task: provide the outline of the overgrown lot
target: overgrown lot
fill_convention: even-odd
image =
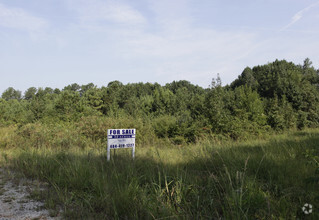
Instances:
[[[4,91],[0,99],[0,164],[16,170],[27,176],[48,182],[51,190],[33,196],[45,200],[48,208],[57,209],[58,205],[63,207],[66,219],[164,219],[319,219],[319,148],[319,70],[314,67],[309,59],[305,59],[302,65],[282,60],[251,68],[247,67],[231,84],[223,86],[219,76],[211,81],[209,88],[203,88],[184,80],[161,85],[157,83],[129,83],[125,85],[118,81],[113,81],[99,88],[92,83],[85,85],[72,84],[60,89],[30,87],[24,93],[11,87]],[[130,150],[123,149],[113,153],[111,162],[106,162],[106,130],[117,128],[136,128],[136,160],[131,159]],[[305,204],[312,204],[311,213],[305,213],[302,209]]]
[[[162,218],[185,219],[218,219],[319,219],[319,185],[318,180],[319,130],[309,130],[289,133],[257,140],[244,142],[224,141],[219,142],[210,138],[204,139],[193,144],[173,145],[168,142],[159,142],[155,144],[137,146],[136,159],[131,159],[130,150],[122,149],[112,153],[112,160],[107,163],[105,143],[95,141],[68,128],[57,127],[50,129],[22,128],[9,127],[0,129],[1,139],[1,164],[22,172],[25,176],[46,181],[50,184],[50,191],[36,196],[45,200],[47,208],[56,209],[58,204],[63,207],[65,217],[69,219],[89,218],[122,219],[155,219]],[[303,213],[302,208],[305,203],[313,204],[313,212],[307,215]]]

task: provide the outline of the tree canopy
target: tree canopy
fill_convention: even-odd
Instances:
[[[285,60],[276,60],[271,63],[250,68],[246,67],[240,75],[228,86],[222,86],[220,76],[213,80],[210,88],[206,89],[192,84],[186,80],[174,81],[163,86],[157,83],[130,83],[125,85],[118,81],[113,81],[99,88],[92,83],[81,85],[74,83],[65,87],[61,90],[49,88],[38,88],[32,87],[26,90],[23,97],[20,91],[10,87],[3,92],[0,101],[0,125],[33,123],[39,121],[44,123],[59,122],[78,122],[87,117],[133,118],[144,123],[151,123],[152,128],[158,137],[178,138],[187,141],[193,141],[205,133],[227,136],[235,139],[264,132],[277,131],[288,129],[301,129],[307,127],[319,127],[319,71],[314,68],[311,61],[307,58],[301,66]]]

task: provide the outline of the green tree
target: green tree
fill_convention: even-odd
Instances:
[[[53,94],[54,92],[54,90],[52,88],[48,87],[47,86],[44,90],[45,94]]]
[[[101,110],[103,106],[102,94],[102,90],[95,87],[92,87],[88,88],[84,88],[86,89],[81,91],[81,92],[85,91],[82,95],[83,98],[82,99],[84,100],[85,104],[86,105],[92,108],[97,111],[101,111]]]
[[[67,86],[63,88],[64,91],[68,91],[79,92],[81,88],[81,86],[76,83],[74,83],[72,84]]]
[[[31,100],[35,95],[37,91],[38,90],[34,87],[31,87],[25,91],[24,98],[27,100]]]
[[[21,99],[21,91],[17,90],[16,91],[13,87],[9,87],[9,88],[5,90],[2,94],[2,98],[6,100],[16,99],[19,100]]]
[[[62,120],[67,121],[71,121],[77,119],[79,119],[82,115],[84,109],[83,107],[83,103],[81,102],[81,98],[79,93],[74,91],[66,90],[62,91],[60,95],[54,100],[54,108],[56,112],[58,117]]]
[[[231,115],[228,108],[226,108],[226,100],[228,97],[229,93],[226,89],[222,87],[219,79],[215,80],[216,79],[213,79],[211,84],[211,88],[207,93],[205,99],[205,114],[207,118],[212,131],[215,133],[219,134],[224,133],[227,129],[227,125],[230,119],[230,115]]]
[[[81,96],[87,92],[89,90],[96,88],[96,86],[92,83],[88,83],[90,84],[83,85],[81,86],[80,91]]]
[[[246,86],[241,86],[236,88],[234,91],[234,97],[233,114],[235,115],[244,121],[248,120],[250,125],[251,123],[255,124],[252,126],[258,126],[254,128],[256,129],[260,126],[264,126],[266,123],[266,118],[264,114],[264,106],[262,101],[259,96],[260,95],[249,86],[245,85]]]
[[[238,75],[238,79],[231,83],[231,86],[233,89],[240,86],[245,85],[251,87],[253,89],[257,89],[258,87],[258,83],[254,76],[252,69],[248,67],[247,66],[239,77]]]
[[[292,128],[296,128],[298,126],[297,119],[297,115],[293,109],[291,103],[288,102],[285,96],[283,96],[280,100],[277,95],[272,99],[267,99],[267,108],[266,106],[268,124],[276,131],[280,131]]]
[[[304,75],[304,79],[305,79],[311,83],[312,84],[318,86],[319,82],[319,76],[318,71],[316,71],[314,67],[313,68],[312,63],[309,58],[306,58],[304,61],[303,66],[301,67],[303,75]]]
[[[48,89],[38,88],[37,93],[31,98],[29,108],[33,114],[34,118],[34,120],[39,120],[43,118],[46,115],[48,106],[49,106],[50,101],[52,101],[50,98],[51,92],[53,92],[53,89],[52,91]]]
[[[154,103],[153,101],[152,111],[157,115],[169,114],[173,114],[174,112],[173,106],[174,102],[174,95],[170,90],[163,87],[159,87],[155,89],[153,95]]]
[[[19,101],[16,99],[11,99],[7,101],[6,101],[2,99],[2,101],[0,101],[0,105],[1,119],[2,123],[7,124],[23,124],[31,122],[32,118],[32,114],[27,108],[27,101],[23,100]]]

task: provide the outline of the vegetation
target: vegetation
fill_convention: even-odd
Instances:
[[[110,82],[107,86],[99,88],[92,84],[84,85],[72,84],[62,89],[40,88],[30,87],[23,95],[12,87],[7,89],[0,100],[0,163],[20,171],[26,176],[47,181],[52,188],[41,196],[49,208],[56,209],[58,204],[63,206],[65,218],[122,218],[137,219],[168,218],[192,219],[197,218],[258,219],[273,218],[292,219],[301,218],[318,219],[319,215],[318,165],[319,119],[319,71],[312,66],[310,60],[306,59],[303,65],[297,65],[283,60],[247,69],[230,85],[222,86],[220,78],[213,79],[210,88],[205,89],[185,81],[173,82],[164,86],[149,83],[123,84],[117,81]],[[137,128],[137,158],[133,162],[127,150],[118,150],[112,162],[106,162],[106,132],[107,128]],[[304,203],[314,204],[313,213],[306,215],[301,210]]]
[[[136,159],[132,160],[129,150],[118,150],[109,163],[106,159],[106,152],[103,144],[94,145],[94,140],[82,139],[70,128],[59,128],[49,129],[36,125],[21,132],[18,128],[9,127],[1,130],[2,137],[7,137],[1,142],[7,144],[2,149],[1,162],[21,172],[28,177],[40,179],[49,183],[52,189],[41,194],[37,191],[35,197],[44,199],[53,216],[59,210],[58,205],[63,208],[65,218],[70,219],[88,218],[99,219],[149,219],[158,218],[191,219],[211,218],[238,219],[318,219],[319,215],[317,204],[319,204],[318,155],[319,130],[292,132],[279,136],[271,136],[263,140],[239,142],[225,141],[219,144],[209,139],[185,146],[161,145],[150,145],[138,149]],[[313,213],[306,215],[301,209],[306,202],[313,205]]]
[[[307,58],[302,65],[296,65],[283,60],[252,68],[247,67],[235,81],[228,86],[222,86],[219,78],[213,80],[209,89],[205,89],[193,85],[187,81],[175,81],[164,86],[148,83],[137,83],[124,85],[118,81],[111,82],[105,87],[98,88],[92,83],[80,86],[75,83],[66,87],[60,91],[59,89],[30,87],[22,97],[21,92],[11,87],[4,91],[0,100],[0,125],[5,126],[16,124],[20,127],[30,124],[38,123],[46,125],[76,123],[93,127],[85,129],[100,129],[99,133],[105,128],[114,124],[107,124],[118,119],[133,123],[127,125],[138,125],[148,129],[149,141],[155,138],[168,138],[173,142],[178,139],[177,143],[186,142],[194,142],[200,137],[212,134],[220,137],[236,139],[245,139],[253,134],[255,135],[292,129],[300,129],[308,127],[319,127],[319,79],[318,70],[311,66],[311,61]],[[91,130],[86,132],[94,138],[101,139],[106,138],[101,134],[93,134]]]

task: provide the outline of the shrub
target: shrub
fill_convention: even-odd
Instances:
[[[153,121],[153,127],[156,135],[160,138],[169,137],[169,138],[174,137],[177,133],[178,128],[177,127],[177,121],[176,117],[172,116],[164,115],[162,116],[160,116]]]

